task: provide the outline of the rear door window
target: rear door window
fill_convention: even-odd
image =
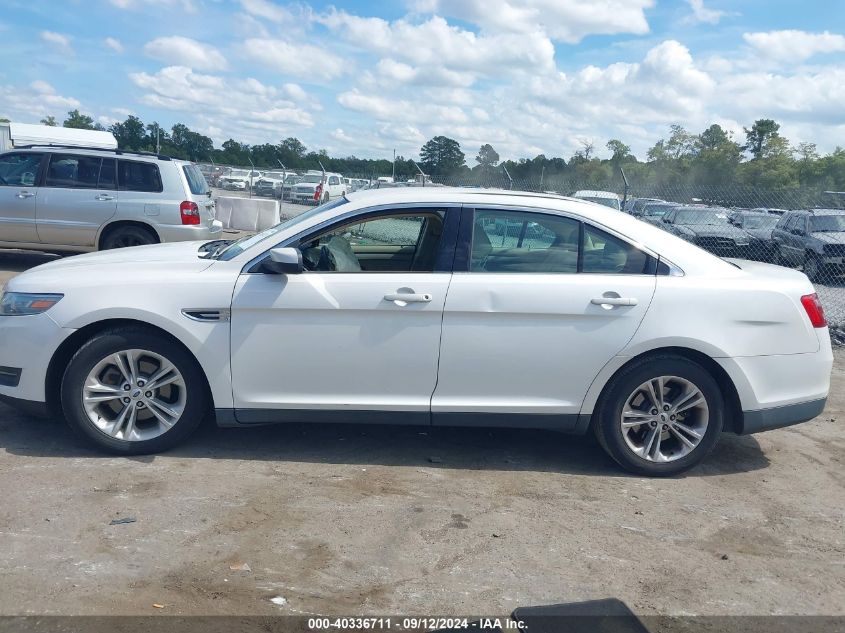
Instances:
[[[53,154],[50,159],[44,186],[50,187],[65,188],[97,189],[102,159],[94,156],[59,154]]]
[[[150,192],[159,193],[163,191],[161,178],[158,166],[153,163],[123,160],[118,160],[118,181],[119,189],[123,191]]]
[[[196,165],[190,164],[182,166],[187,180],[190,190],[193,195],[204,195],[208,193],[209,189],[208,184],[202,172]]]

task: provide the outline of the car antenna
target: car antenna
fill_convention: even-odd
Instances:
[[[509,180],[509,190],[512,190],[513,186],[513,180],[506,167],[503,162],[502,166]]]
[[[623,168],[620,165],[620,173],[622,177],[624,185],[623,194],[622,208],[624,211],[626,202],[628,197],[629,189],[629,184]]]

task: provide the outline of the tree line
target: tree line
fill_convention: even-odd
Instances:
[[[845,149],[840,147],[823,156],[812,142],[793,144],[780,133],[780,125],[772,119],[760,119],[744,130],[744,138],[738,140],[716,123],[696,135],[678,124],[670,126],[667,136],[657,141],[647,152],[643,162],[632,154],[630,146],[618,139],[610,139],[605,146],[611,155],[603,159],[596,157],[594,144],[586,141],[568,158],[539,156],[504,161],[490,144],[481,145],[471,167],[458,141],[445,136],[435,136],[420,149],[419,168],[435,179],[481,184],[505,181],[506,172],[518,186],[542,189],[545,183],[568,181],[608,186],[619,182],[622,169],[631,183],[644,186],[687,185],[727,186],[740,185],[771,189],[802,187],[845,190]],[[398,156],[394,164],[390,159],[364,159],[353,156],[332,157],[324,150],[309,150],[298,138],[288,137],[275,144],[270,143],[250,145],[229,138],[217,149],[211,139],[179,122],[168,130],[155,122],[146,124],[133,114],[108,127],[122,149],[160,152],[177,158],[228,165],[249,166],[250,162],[257,168],[320,169],[320,163],[327,170],[360,177],[390,175],[395,167],[396,178],[412,178],[419,173],[414,160]],[[65,127],[88,129],[105,129],[88,116],[74,109],[61,124]],[[41,120],[44,125],[58,125],[52,116]]]

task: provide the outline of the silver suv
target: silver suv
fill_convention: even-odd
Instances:
[[[55,251],[83,252],[163,242],[215,239],[222,231],[222,224],[214,219],[214,202],[205,179],[197,166],[192,163],[150,153],[51,146],[32,146],[0,153],[0,247]]]

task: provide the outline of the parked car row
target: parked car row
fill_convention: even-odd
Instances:
[[[361,189],[369,188],[371,180],[344,177],[338,173],[313,170],[302,172],[283,170],[267,170],[241,169],[211,165],[200,165],[199,168],[210,186],[226,190],[249,192],[255,195],[275,198],[279,200],[306,203],[321,203]],[[319,185],[321,185],[319,194],[315,196]]]
[[[788,211],[774,208],[730,209],[702,204],[683,204],[651,198],[634,198],[626,204],[625,210],[641,220],[659,227],[717,255],[769,262],[791,267],[801,267],[810,279],[815,282],[845,273],[845,209],[816,209]]]

